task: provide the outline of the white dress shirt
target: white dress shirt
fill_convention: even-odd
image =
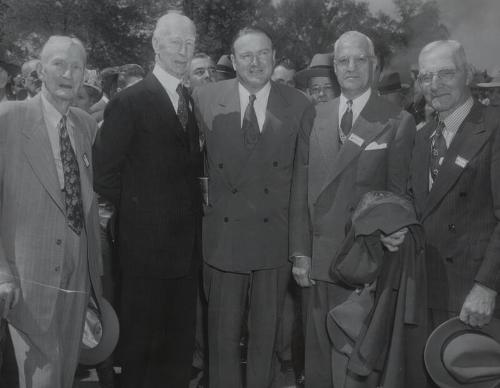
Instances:
[[[178,106],[179,96],[177,92],[177,87],[182,81],[173,76],[168,73],[157,64],[155,64],[152,74],[156,77],[167,93],[173,105],[175,112],[177,112]]]
[[[271,87],[270,81],[255,94],[256,98],[254,102],[254,108],[257,118],[259,128],[260,132],[262,132],[266,114],[268,100]],[[249,103],[249,99],[250,93],[240,82],[238,85],[240,105],[241,119],[240,123],[242,127],[245,112],[247,107]]]

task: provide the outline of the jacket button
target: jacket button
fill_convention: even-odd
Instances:
[[[223,163],[219,163],[218,166],[219,169],[222,169],[223,167]]]
[[[278,162],[277,161],[273,161],[273,166],[276,167],[278,166]]]
[[[268,218],[264,218],[263,221],[265,223],[269,222],[268,221]]]
[[[224,219],[223,219],[226,224],[228,221],[228,217],[224,217]]]
[[[235,188],[230,191],[234,194],[235,194],[239,191]]]
[[[449,231],[454,233],[455,231],[456,233],[456,228],[455,224],[450,224],[449,223],[448,228]]]
[[[463,197],[462,198],[467,196],[467,193],[465,192],[460,192],[459,195],[459,197]]]
[[[61,239],[57,239],[56,241],[56,245],[60,245],[59,246],[62,244],[62,240]]]
[[[56,266],[54,269],[55,272],[59,272],[60,270],[60,266]]]
[[[268,188],[264,188],[264,193],[267,194],[269,193],[269,189]]]
[[[452,257],[449,257],[445,258],[445,261],[449,263],[453,263],[453,261],[454,261]]]

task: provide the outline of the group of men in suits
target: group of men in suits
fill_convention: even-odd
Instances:
[[[362,196],[369,191],[389,191],[412,200],[426,235],[429,305],[426,332],[455,314],[469,325],[482,327],[495,315],[495,301],[500,285],[500,176],[496,173],[500,158],[500,112],[472,101],[468,87],[472,75],[462,47],[456,41],[436,41],[424,47],[419,58],[419,81],[427,101],[439,117],[417,132],[412,117],[378,96],[372,89],[377,62],[372,41],[364,34],[352,30],[341,35],[334,44],[333,62],[342,95],[315,107],[303,93],[271,80],[276,53],[270,36],[258,27],[241,29],[231,43],[231,61],[238,77],[194,89],[192,97],[182,83],[195,50],[196,25],[184,15],[169,12],[158,20],[152,39],[155,56],[154,70],[143,80],[115,96],[105,110],[104,123],[91,150],[95,122],[88,115],[69,106],[83,80],[86,55],[82,42],[70,37],[52,36],[43,48],[38,71],[43,83],[41,95],[27,101],[0,105],[0,309],[9,322],[22,387],[70,388],[78,358],[85,311],[90,296],[99,301],[100,251],[96,204],[92,188],[118,208],[118,246],[121,270],[121,344],[122,387],[187,386],[190,380],[199,279],[203,273],[203,289],[208,305],[208,358],[210,387],[272,387],[276,345],[285,294],[290,274],[307,292],[305,371],[306,388],[377,387],[381,370],[362,377],[347,369],[348,355],[332,348],[326,328],[327,312],[346,301],[353,290],[328,276],[334,255],[343,242],[353,212]],[[386,251],[397,252],[409,232],[405,227],[389,235],[381,234],[379,243]],[[410,365],[406,387],[428,385],[422,361]],[[247,365],[243,375],[240,363],[240,340],[244,326],[248,329]],[[201,183],[208,179],[208,195],[203,206]],[[412,348],[419,360],[422,348]]]

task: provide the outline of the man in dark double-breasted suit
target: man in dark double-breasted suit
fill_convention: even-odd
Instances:
[[[122,387],[134,387],[187,386],[190,378],[194,336],[197,287],[200,258],[201,205],[199,178],[203,172],[198,131],[192,110],[192,105],[182,84],[182,79],[194,49],[195,27],[191,20],[179,14],[167,14],[159,19],[153,37],[156,62],[154,69],[145,79],[117,95],[106,108],[103,126],[97,136],[95,147],[95,188],[98,193],[116,204],[118,211],[118,251],[121,269],[121,331]]]
[[[288,257],[288,210],[296,142],[304,142],[310,128],[306,118],[313,113],[312,105],[304,95],[293,88],[270,81],[274,59],[274,52],[270,38],[262,31],[248,28],[240,31],[234,42],[232,59],[237,73],[237,79],[210,84],[194,92],[195,105],[199,111],[199,123],[205,135],[209,181],[208,201],[203,224],[203,247],[205,292],[208,300],[209,374],[211,387],[242,387],[240,356],[240,341],[245,310],[248,305],[248,345],[246,386],[250,388],[262,388],[271,386],[276,337],[282,306],[290,272]]]
[[[304,287],[311,287],[307,315],[305,363],[306,386],[315,388],[376,387],[378,382],[376,374],[361,379],[348,375],[346,368],[348,357],[332,348],[326,328],[326,318],[329,310],[345,301],[353,290],[332,279],[329,274],[332,261],[345,238],[352,214],[363,194],[375,190],[386,190],[401,195],[405,194],[415,127],[413,119],[399,108],[376,95],[370,88],[376,63],[372,41],[366,36],[356,31],[344,33],[335,43],[334,64],[341,91],[339,98],[316,107],[316,116],[310,138],[308,159],[296,161],[299,173],[295,182],[291,210],[292,227],[297,226],[291,233],[291,253],[294,261],[293,274],[298,284]],[[405,238],[406,229],[389,236],[382,236],[381,241],[389,250],[396,250]],[[300,151],[299,156],[308,156]],[[305,194],[302,187],[308,188]]]
[[[500,285],[500,112],[492,108],[487,108],[472,99],[468,85],[473,77],[462,47],[457,41],[436,41],[424,47],[419,56],[419,80],[427,102],[437,113],[437,118],[420,129],[416,137],[412,163],[410,187],[414,200],[418,216],[425,229],[427,242],[426,255],[429,301],[429,331],[447,319],[456,316],[471,326],[482,326],[488,323],[492,316],[500,317],[495,301]]]

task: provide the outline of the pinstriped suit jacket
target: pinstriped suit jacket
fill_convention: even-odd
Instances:
[[[434,129],[433,125],[429,124],[421,129],[416,137],[411,168],[410,189],[414,198],[418,216],[424,227],[427,243],[426,253],[427,259],[429,294],[429,306],[436,309],[459,313],[466,296],[476,281],[500,292],[500,111],[476,103],[462,124],[448,150],[437,179],[429,193],[429,169],[430,137]]]
[[[19,303],[9,314],[8,319],[15,327],[28,333],[46,330],[52,320],[63,268],[66,226],[65,208],[52,152],[42,111],[41,98],[37,97],[27,101],[0,104],[0,282],[14,279],[22,289]],[[101,295],[100,289],[101,259],[96,200],[92,189],[91,146],[91,134],[96,124],[87,114],[77,108],[70,108],[69,117],[75,125],[74,137],[75,151],[79,164],[87,241],[87,258],[91,283],[97,295]],[[41,283],[49,287],[40,286],[35,283]],[[89,276],[85,272],[80,276]]]

